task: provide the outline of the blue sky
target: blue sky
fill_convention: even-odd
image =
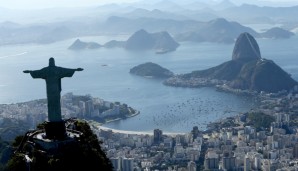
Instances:
[[[118,3],[135,2],[140,0],[0,0],[0,7],[3,7],[13,9],[40,9],[44,8],[61,7],[78,7],[87,6],[102,5],[108,3]],[[262,0],[265,1],[274,3],[279,2],[279,4],[289,4],[298,5],[298,0]],[[256,0],[249,1],[245,0],[230,0],[233,2],[237,4],[239,4],[239,2],[244,2],[248,3]],[[205,0],[200,0],[201,2]],[[217,1],[221,1],[219,0],[214,0]]]

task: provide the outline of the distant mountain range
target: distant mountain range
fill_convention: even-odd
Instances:
[[[259,19],[264,18],[267,24],[268,21],[276,23],[283,22],[287,23],[295,21],[295,16],[297,16],[298,10],[297,11],[298,6],[292,6],[288,5],[287,7],[276,7],[278,4],[274,4],[274,2],[268,1],[247,1],[243,4],[239,6],[235,4],[228,0],[218,1],[219,2],[198,0],[196,1],[170,1],[164,0],[150,3],[146,3],[146,6],[138,5],[142,3],[135,4],[138,8],[142,8],[150,10],[156,9],[173,13],[180,14],[180,16],[189,17],[189,19],[193,19],[200,18],[200,16],[195,17],[191,15],[194,10],[198,13],[202,12],[207,13],[210,15],[217,16],[214,18],[208,18],[211,20],[219,17],[226,18],[229,20],[236,21],[243,23],[254,23],[252,22],[264,23]],[[280,17],[284,19],[284,21],[280,21]],[[281,4],[286,4],[286,2],[282,2]],[[251,4],[260,4],[259,6]]]
[[[137,31],[133,34],[125,41],[121,41],[113,40],[108,42],[103,45],[100,45],[93,42],[84,42],[77,40],[68,48],[73,50],[84,49],[91,49],[103,47],[111,48],[115,47],[119,47],[124,48],[128,50],[154,50],[158,53],[164,53],[176,50],[179,45],[175,40],[180,41],[206,42],[225,43],[234,43],[238,36],[239,35],[244,32],[248,33],[253,36],[259,38],[274,38],[272,39],[289,38],[295,34],[289,31],[277,27],[270,29],[263,33],[259,33],[248,27],[246,27],[236,22],[230,22],[222,18],[216,19],[205,23],[201,22],[198,22],[194,25],[195,21],[188,21],[192,22],[191,26],[195,26],[195,31],[188,31],[184,33],[176,34],[174,38],[166,31],[161,32],[149,33],[145,30],[141,29]],[[111,20],[118,20],[116,21],[112,21],[117,23],[113,28],[122,28],[119,26],[123,24],[129,19],[125,19],[116,17]],[[188,24],[179,21],[167,20],[167,21],[171,21],[172,26],[177,25],[183,26],[183,24]],[[147,21],[153,21],[152,19],[144,20],[144,24]],[[157,21],[164,21],[162,20],[154,20]],[[178,22],[175,24],[173,23]]]
[[[288,38],[294,35],[293,33],[281,28],[272,28],[263,33],[257,32],[249,27],[244,26],[237,22],[229,21],[223,18],[219,18],[206,22],[202,22],[194,20],[177,20],[169,19],[147,18],[127,18],[112,16],[107,19],[104,23],[98,25],[94,24],[89,25],[77,23],[69,22],[62,25],[57,24],[35,25],[26,26],[11,22],[6,22],[0,23],[0,45],[7,44],[40,43],[51,43],[80,36],[86,36],[104,34],[130,34],[142,29],[151,32],[167,32],[172,35],[176,41],[214,42],[221,43],[233,43],[239,34],[243,32],[247,32],[257,38]],[[114,46],[115,42],[111,42],[106,46]],[[120,46],[124,43],[117,42],[117,46]]]
[[[145,29],[151,31],[161,30],[163,29],[167,30],[174,35],[175,40],[180,41],[208,42],[227,43],[234,43],[240,33],[247,32],[257,38],[288,38],[294,35],[292,32],[285,30],[281,28],[274,28],[273,30],[269,30],[263,33],[259,33],[249,27],[243,26],[237,22],[229,21],[223,18],[218,18],[214,20],[207,22],[201,22],[193,20],[183,20],[183,21],[167,19],[144,18],[132,19],[117,17],[114,16],[109,18],[106,22],[106,29],[115,32],[119,31],[121,33],[135,29]]]
[[[171,13],[173,12],[168,12],[157,9],[149,10],[142,8],[138,8],[130,12],[122,14],[121,17],[126,18],[134,19],[141,18],[148,18],[165,19],[183,20],[189,20],[189,18],[185,16],[179,14]]]
[[[90,27],[83,24],[78,24],[70,22],[60,23],[53,23],[25,25],[20,24],[11,22],[2,22],[0,25],[0,45],[13,44],[18,44],[35,43],[44,44],[51,43],[68,39],[75,37],[84,35],[89,34],[93,34],[94,32],[83,27]]]
[[[168,11],[182,11],[186,9],[197,10],[206,8],[215,9],[220,10],[218,9],[223,9],[228,8],[232,6],[236,6],[232,2],[228,0],[224,0],[219,2],[202,0],[185,0],[181,1],[177,0],[155,0],[157,1],[151,0],[150,2],[146,1],[140,2],[135,4],[136,6],[151,9],[158,9]],[[146,6],[144,5],[145,3],[146,5]]]
[[[185,41],[208,42],[229,43],[234,43],[238,35],[243,32],[247,32],[257,37],[261,37],[260,36],[257,32],[252,29],[248,27],[243,26],[240,24],[236,22],[229,22],[225,19],[221,18],[219,18],[206,23],[201,27],[196,29],[196,30],[184,33],[178,34],[178,35],[174,37],[179,41]]]
[[[115,16],[111,16],[103,23],[100,29],[103,30],[108,33],[116,33],[125,34],[129,33],[134,32],[137,30],[143,29],[148,31],[149,32],[154,32],[167,31],[172,34],[175,34],[188,31],[192,31],[194,28],[198,28],[202,27],[204,23],[202,22],[197,21],[193,20],[181,20],[153,18],[148,17],[132,18],[127,18]]]
[[[296,17],[298,14],[298,6],[286,7],[271,7],[265,6],[261,7],[256,5],[244,4],[240,6],[237,6],[225,9],[217,12],[218,16],[221,16],[230,20],[235,20],[244,23],[258,23],[262,24],[266,23],[279,24],[286,24],[291,22],[292,23],[297,21]],[[283,17],[283,21],[279,20]]]
[[[226,84],[230,87],[237,89],[247,90],[261,92],[261,91],[270,92],[277,92],[283,90],[289,90],[298,84],[290,75],[277,65],[273,61],[262,58],[259,47],[255,39],[248,33],[243,33],[239,35],[237,40],[233,51],[232,60],[223,63],[217,66],[204,70],[193,71],[193,72],[186,74],[179,75],[169,79],[164,83],[167,85],[183,86],[194,85],[200,85],[200,83],[196,84],[193,84],[195,80],[204,80],[204,83],[209,82],[213,82],[217,83]],[[185,82],[188,82],[192,84],[184,84]]]
[[[291,30],[297,33],[298,24],[296,17],[298,14],[298,6],[286,7],[277,7],[259,6],[246,4],[238,6],[226,0],[220,2],[199,0],[194,1],[192,0],[183,1],[173,0],[157,0],[153,1],[139,1],[138,3],[122,4],[113,4],[89,8],[73,9],[50,9],[26,11],[27,12],[6,9],[2,9],[6,15],[1,17],[4,22],[0,23],[0,45],[9,44],[32,43],[51,43],[76,37],[103,35],[106,34],[132,34],[138,30],[143,29],[149,32],[159,32],[166,31],[180,41],[200,41],[231,43],[236,39],[238,34],[242,32],[247,32],[251,34],[255,37],[276,38],[287,38],[293,35],[287,31]],[[269,25],[282,27],[283,31],[279,30],[271,30],[267,33],[260,33],[268,30],[270,27],[256,31],[248,27],[256,24]],[[21,24],[13,22],[16,17]],[[27,19],[23,24],[24,19]]]

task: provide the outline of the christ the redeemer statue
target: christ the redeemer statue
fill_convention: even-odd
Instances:
[[[80,71],[84,70],[82,68],[72,69],[55,66],[55,63],[54,58],[50,58],[49,61],[49,66],[43,68],[39,70],[35,70],[31,71],[32,70],[26,70],[22,72],[26,73],[30,73],[32,77],[33,78],[37,78],[44,79],[46,82],[48,109],[48,121],[51,122],[60,122],[62,121],[61,110],[61,105],[60,101],[61,95],[61,79],[65,77],[72,77],[75,71]]]

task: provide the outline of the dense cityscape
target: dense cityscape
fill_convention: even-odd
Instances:
[[[205,131],[200,131],[195,125],[189,133],[181,134],[165,134],[161,129],[156,129],[151,133],[127,133],[119,131],[114,131],[103,128],[99,126],[93,125],[93,129],[103,143],[102,146],[107,152],[107,156],[111,159],[115,170],[159,170],[174,171],[219,170],[294,170],[298,169],[298,142],[296,118],[292,115],[298,110],[298,100],[297,95],[281,93],[277,94],[263,94],[260,108],[257,109],[251,113],[256,113],[260,116],[262,121],[258,124],[250,124],[251,121],[256,122],[261,119],[254,120],[246,114],[240,114],[237,116],[223,119],[221,122],[210,124],[210,128]],[[270,108],[273,104],[274,108]]]
[[[251,111],[232,117],[224,118],[220,121],[215,123],[210,123],[207,130],[201,131],[194,125],[192,130],[187,133],[165,133],[161,130],[157,128],[150,133],[140,132],[128,132],[116,130],[112,130],[104,127],[98,122],[93,121],[110,121],[114,119],[120,119],[124,117],[130,117],[139,113],[125,104],[121,104],[117,102],[112,103],[89,95],[83,96],[78,96],[68,93],[61,97],[62,109],[65,118],[80,118],[88,120],[94,132],[102,143],[101,145],[110,159],[113,165],[115,170],[122,170],[126,171],[133,170],[164,170],[168,171],[177,170],[187,170],[191,171],[198,170],[293,170],[298,169],[298,152],[297,119],[294,114],[298,111],[298,98],[295,89],[288,93],[284,91],[269,94],[263,93],[259,95],[258,99],[260,103],[259,107]],[[21,120],[29,124],[33,130],[36,125],[46,119],[47,114],[45,100],[37,100],[19,104],[1,105],[1,118],[7,118]],[[131,112],[122,115],[120,111],[124,109]]]

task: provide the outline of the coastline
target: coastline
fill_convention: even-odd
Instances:
[[[133,131],[121,130],[110,128],[100,125],[94,125],[98,130],[111,131],[115,133],[129,134],[132,135],[153,135],[153,131],[155,130],[147,131]],[[168,132],[164,132],[162,133],[170,136],[182,135],[187,133],[176,133]]]
[[[227,117],[223,116],[217,120],[213,121],[210,121],[207,125],[206,129],[200,131],[207,133],[214,130],[216,125],[223,124],[232,119],[235,120],[240,117],[240,115],[246,114],[252,111],[254,112],[258,111],[268,115],[273,115],[267,112],[269,110],[264,108],[264,102],[267,101],[266,105],[274,105],[274,101],[278,99],[283,99],[288,96],[288,93],[292,93],[296,89],[289,90],[289,92],[284,90],[276,93],[268,93],[262,91],[260,92],[248,90],[236,89],[231,87],[227,85],[227,81],[218,80],[214,79],[199,79],[195,80],[191,79],[191,80],[187,82],[183,82],[181,85],[183,79],[181,80],[174,76],[175,79],[170,82],[164,82],[163,84],[167,86],[174,87],[191,88],[212,87],[216,89],[216,91],[228,93],[238,96],[251,97],[254,101],[254,103],[260,104],[256,106],[249,111],[236,113],[234,116]],[[116,133],[132,134],[143,135],[153,135],[154,130],[146,131],[133,131],[121,130],[110,128],[103,126],[104,124],[120,120],[125,119],[136,116],[141,113],[138,110],[137,112],[124,118],[119,118],[111,120],[105,122],[100,124],[97,129],[99,130],[101,129],[106,131],[110,130]],[[181,132],[177,133],[171,132],[163,132],[163,134],[170,135],[179,135],[186,134],[189,132]],[[286,109],[282,107],[279,112]],[[270,113],[274,113],[275,109],[270,109],[273,111]]]
[[[132,135],[153,135],[153,131],[155,130],[145,131],[134,131],[122,130],[110,128],[104,126],[104,124],[120,120],[123,118],[118,118],[116,119],[111,120],[104,122],[106,123],[101,123],[94,120],[88,120],[88,123],[93,126],[98,130],[111,131],[115,133],[129,134]],[[167,132],[163,132],[163,134],[171,136],[182,135],[186,133],[179,133]],[[129,116],[124,119],[130,118],[136,116],[140,114],[140,111],[138,111],[132,115]]]
[[[246,90],[231,88],[233,87],[228,86],[228,81],[215,79],[205,78],[199,78],[183,79],[178,75],[164,81],[163,84],[167,86],[173,87],[192,88],[211,87],[215,88],[217,90],[216,91],[229,93],[237,95],[244,96],[252,97],[259,100],[262,94],[257,92],[257,91]]]
[[[193,88],[208,87],[212,87],[216,89],[216,91],[219,91],[234,94],[239,96],[243,96],[252,97],[256,103],[257,102],[261,105],[256,106],[252,109],[250,110],[257,111],[264,111],[263,106],[262,108],[261,102],[265,100],[279,98],[283,98],[286,92],[271,93],[259,92],[247,90],[235,89],[230,87],[225,83],[227,82],[220,82],[224,84],[219,84],[218,80],[209,80],[207,85],[205,81],[201,84],[197,82],[196,81],[194,85],[193,83],[195,82],[190,82],[193,84],[188,85],[187,83],[183,85],[178,84],[171,85],[167,84],[167,86],[178,87]],[[140,111],[137,111],[137,112],[124,118],[119,118],[111,120],[106,121],[105,123],[101,123],[97,126],[97,130],[102,130],[109,131],[109,130],[115,133],[133,134],[140,135],[153,135],[154,130],[146,131],[135,131],[121,130],[105,127],[104,124],[136,116],[136,115],[140,114]],[[239,115],[250,112],[251,111],[247,111],[243,113],[238,113],[233,116],[227,117],[223,117],[219,119],[212,121],[207,125],[206,129],[200,131],[207,133],[214,130],[216,128],[211,125],[214,125],[223,124],[227,122],[225,121],[230,121],[231,119],[236,120]],[[181,132],[177,133],[169,132],[163,132],[163,134],[168,135],[180,135],[190,133],[188,132]]]
[[[253,91],[236,89],[226,86],[225,82],[220,82],[225,84],[222,85],[217,83],[220,81],[216,80],[210,80],[212,81],[208,81],[208,83],[204,82],[203,84],[197,84],[189,86],[184,86],[178,85],[172,86],[174,85],[168,85],[166,86],[176,87],[191,88],[212,87],[216,89],[216,91],[219,91],[234,94],[238,96],[244,96],[251,97],[255,99],[255,101],[259,101],[262,96],[261,95],[263,94]],[[140,135],[153,135],[153,129],[149,131],[134,131],[122,130],[111,128],[105,127],[104,124],[110,123],[116,121],[133,117],[141,113],[138,110],[136,113],[126,117],[127,118],[119,118],[111,120],[109,120],[104,123],[98,123],[97,130],[113,131],[115,133],[133,134]],[[210,121],[205,129],[200,131],[207,133],[215,129],[210,125],[215,125],[225,121],[229,119],[227,118],[232,118],[236,119],[240,115],[244,113],[242,112],[239,113],[235,114],[235,116],[228,116],[230,117],[223,116],[217,120],[213,121]],[[189,133],[190,132],[163,132],[163,134],[168,135],[181,135]],[[259,107],[257,107],[252,110],[258,110]]]
[[[102,125],[116,121],[122,120],[124,118],[117,118],[115,119],[110,120],[104,122],[106,123],[99,123]],[[135,113],[125,117],[124,119],[130,118],[136,116],[140,114],[140,111],[139,111],[135,112]]]

